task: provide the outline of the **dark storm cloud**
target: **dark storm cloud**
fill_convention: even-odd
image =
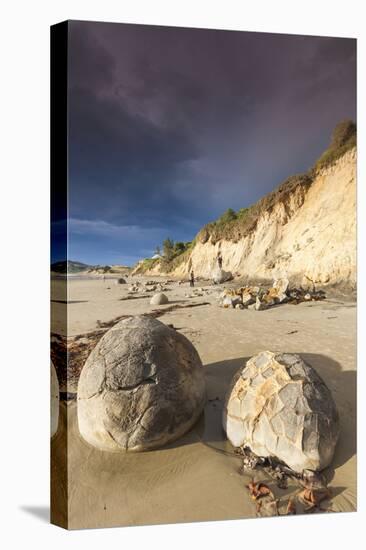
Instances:
[[[195,148],[185,135],[175,128],[163,129],[153,126],[150,122],[138,115],[132,115],[114,100],[107,98],[101,100],[82,90],[74,90],[73,95],[73,106],[70,112],[70,146],[73,154],[70,160],[70,170],[78,186],[71,185],[71,210],[78,215],[84,212],[86,198],[102,216],[107,215],[109,219],[116,220],[122,215],[128,218],[124,220],[134,223],[143,215],[150,218],[155,216],[154,208],[164,208],[171,199],[172,181],[185,171],[179,166],[187,160],[195,158]],[[166,214],[174,217],[174,211]]]
[[[95,23],[71,22],[69,54],[70,172],[70,215],[88,238],[79,233],[71,237],[71,249],[76,242],[75,253],[94,256],[103,254],[104,262],[109,258],[105,251],[117,243],[116,254],[132,257],[149,254],[156,240],[168,235],[176,239],[189,240],[202,225],[229,207],[238,208],[252,203],[290,174],[307,169],[328,143],[333,126],[344,117],[355,118],[355,41],[343,39]],[[109,226],[120,230],[104,233]]]

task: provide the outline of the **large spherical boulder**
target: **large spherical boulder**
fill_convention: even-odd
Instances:
[[[203,409],[205,401],[205,383],[202,363],[196,350],[186,337],[153,318],[141,316],[137,316],[121,321],[106,333],[89,356],[81,373],[78,386],[78,420],[80,433],[85,440],[99,449],[109,451],[142,451],[159,447],[180,437],[194,425]]]
[[[59,416],[59,384],[57,375],[56,370],[52,361],[51,361],[50,384],[51,405],[50,409],[51,417],[51,438],[56,434],[58,428]]]
[[[127,284],[125,279],[123,278],[120,278],[116,279],[116,284]]]
[[[234,379],[227,396],[223,420],[228,438],[235,447],[247,447],[260,457],[273,457],[286,464],[296,472],[301,472],[305,469],[321,470],[331,463],[339,433],[339,423],[337,410],[330,391],[315,370],[303,361],[299,355],[265,351],[250,359]]]
[[[151,299],[150,302],[151,305],[161,305],[165,304],[169,302],[168,298],[164,293],[160,292],[155,294],[154,294]]]

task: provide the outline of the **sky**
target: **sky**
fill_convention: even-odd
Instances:
[[[352,39],[179,28],[138,25],[71,21],[69,27],[68,109],[69,115],[69,259],[92,264],[115,264],[132,265],[141,258],[152,256],[156,247],[168,236],[176,241],[190,241],[204,224],[215,219],[229,207],[235,210],[248,206],[273,189],[289,176],[307,170],[326,148],[335,125],[344,118],[356,118],[356,41]]]

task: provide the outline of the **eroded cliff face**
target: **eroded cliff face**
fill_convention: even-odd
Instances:
[[[192,265],[196,276],[209,277],[220,250],[223,260],[223,269],[248,280],[271,280],[277,277],[286,276],[294,283],[299,284],[309,281],[322,285],[339,284],[354,288],[356,283],[356,148],[346,153],[332,165],[318,172],[308,190],[298,188],[286,198],[285,202],[280,201],[269,211],[264,212],[259,218],[256,227],[250,234],[236,242],[223,240],[213,243],[210,238],[206,243],[198,242],[193,249],[190,258],[168,275],[186,277]],[[163,274],[157,265],[149,274]]]

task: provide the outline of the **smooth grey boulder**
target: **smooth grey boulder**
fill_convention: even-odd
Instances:
[[[161,305],[165,304],[169,302],[168,298],[164,293],[160,292],[155,294],[154,294],[151,299],[150,302],[151,305]]]
[[[203,367],[199,356],[194,347],[186,337],[155,319],[143,316],[136,316],[121,321],[105,334],[87,359],[80,376],[78,387],[78,421],[80,434],[87,442],[101,450],[110,451],[142,451],[159,447],[180,437],[194,425],[202,411],[205,403],[205,383]]]
[[[50,367],[51,368],[50,375],[50,397],[51,395],[50,412],[51,420],[50,424],[51,438],[56,434],[58,428],[59,416],[59,384],[57,375],[56,370],[52,361]]]
[[[218,267],[217,267],[215,268],[214,268],[211,274],[211,278],[214,284],[220,284],[229,281],[233,279],[233,276],[231,272],[227,272],[222,269]]]
[[[273,457],[286,464],[296,472],[301,472],[305,469],[321,470],[328,466],[332,460],[339,433],[339,422],[337,410],[330,391],[324,382],[312,367],[305,363],[299,355],[275,353],[267,351],[252,357],[235,377],[228,393],[224,409],[223,424],[229,440],[236,447],[249,447],[254,454],[263,457]]]

